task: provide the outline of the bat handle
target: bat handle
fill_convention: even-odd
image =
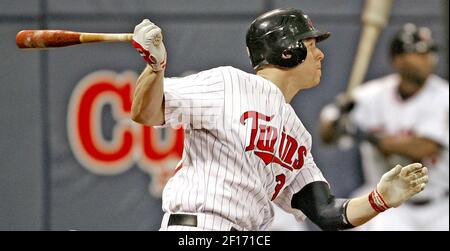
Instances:
[[[133,38],[133,34],[131,33],[107,34],[109,33],[81,33],[80,37],[80,41],[81,43],[100,42],[131,42]]]

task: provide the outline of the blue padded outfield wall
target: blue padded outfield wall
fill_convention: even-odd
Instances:
[[[0,7],[0,116],[0,230],[158,230],[162,216],[160,196],[165,180],[170,177],[182,151],[182,132],[170,129],[156,130],[136,125],[129,120],[131,86],[145,65],[141,58],[130,44],[118,43],[82,45],[45,51],[21,51],[15,47],[15,34],[21,29],[62,29],[92,32],[132,32],[135,25],[145,18],[149,18],[162,28],[169,57],[166,76],[180,76],[189,71],[198,71],[221,65],[229,65],[252,72],[245,48],[245,32],[250,22],[259,14],[269,9],[290,6],[300,8],[309,14],[318,28],[331,31],[333,37],[319,45],[326,54],[321,85],[298,95],[293,102],[293,106],[313,136],[315,160],[321,168],[338,196],[346,196],[362,182],[356,148],[344,151],[322,145],[317,134],[317,122],[320,109],[345,89],[358,43],[361,25],[360,18],[363,0],[232,0],[222,1],[200,0],[32,0],[0,0]],[[389,26],[382,33],[366,78],[372,79],[391,72],[387,51],[389,37],[405,22],[413,22],[431,27],[439,43],[443,46],[438,74],[448,78],[448,0],[395,0]]]

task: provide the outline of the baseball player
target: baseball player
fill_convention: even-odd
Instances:
[[[154,126],[183,126],[185,130],[184,153],[175,173],[164,189],[162,209],[165,213],[160,230],[220,230],[224,231],[265,230],[270,226],[274,213],[271,201],[300,220],[307,217],[324,230],[339,230],[361,225],[385,210],[398,206],[425,188],[428,179],[427,168],[418,163],[402,166],[396,166],[385,174],[369,194],[353,199],[338,199],[331,194],[329,185],[314,161],[311,152],[312,138],[288,102],[301,90],[318,85],[321,75],[321,61],[325,56],[315,44],[328,38],[330,33],[317,30],[307,15],[299,10],[287,8],[274,10],[257,17],[250,26],[246,38],[249,55],[256,74],[250,74],[229,66],[215,68],[182,78],[164,78],[164,72],[167,59],[160,28],[148,20],[136,25],[134,33],[134,45],[148,64],[138,79],[134,94],[132,109],[132,119],[139,123]]]
[[[334,126],[343,123],[336,123],[339,119],[341,111],[348,110],[350,120],[360,133],[355,135],[363,135],[363,140],[360,145],[365,183],[357,193],[363,193],[369,190],[389,167],[393,163],[405,163],[416,161],[424,163],[429,169],[430,182],[425,191],[414,197],[396,210],[392,210],[384,214],[367,224],[362,229],[371,230],[449,230],[449,202],[448,198],[449,180],[449,120],[449,91],[448,82],[432,73],[437,62],[436,46],[432,38],[430,29],[408,23],[396,34],[391,43],[390,54],[395,73],[369,82],[356,89],[353,95],[355,102],[353,110],[344,108],[349,107],[348,103],[342,102],[341,109],[334,105],[327,106],[322,112],[322,134],[325,140],[330,142],[337,132],[338,127]]]

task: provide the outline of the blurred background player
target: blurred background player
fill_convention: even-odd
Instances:
[[[449,91],[448,82],[432,73],[438,61],[436,44],[434,42],[429,28],[421,27],[409,23],[404,25],[391,41],[390,50],[391,61],[395,73],[368,82],[355,90],[350,97],[338,96],[336,103],[328,105],[322,110],[321,117],[320,132],[323,140],[327,143],[344,142],[342,135],[351,134],[359,141],[365,183],[356,193],[364,193],[374,185],[389,166],[415,161],[420,162],[429,167],[429,185],[423,193],[415,196],[397,210],[391,210],[370,222],[360,229],[373,230],[449,230],[449,202],[448,198],[449,180]]]

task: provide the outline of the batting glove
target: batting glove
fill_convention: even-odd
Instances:
[[[369,200],[371,200],[372,207],[380,206],[380,208],[398,207],[403,203],[416,194],[424,190],[428,181],[428,170],[419,163],[415,163],[403,167],[398,165],[383,175],[375,190],[369,196]]]
[[[145,19],[135,27],[133,36],[133,40],[132,44],[138,51],[147,63],[152,67],[154,71],[160,71],[166,68],[166,59],[167,55],[165,47],[162,41],[163,38],[161,29],[147,19]]]

